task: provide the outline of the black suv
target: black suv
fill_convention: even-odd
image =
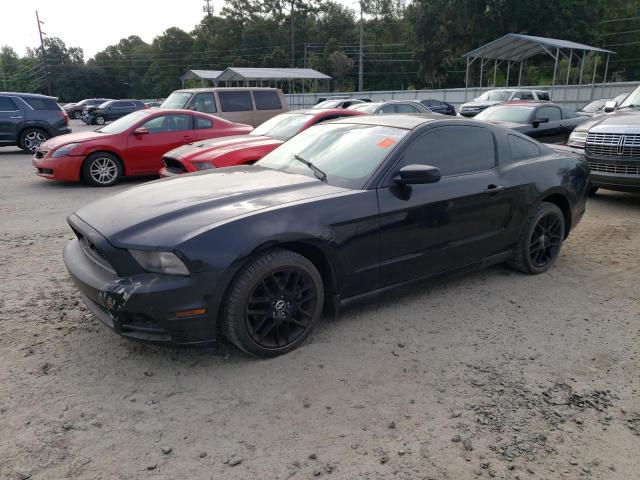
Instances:
[[[70,118],[79,119],[82,117],[84,107],[96,106],[100,105],[105,102],[111,100],[107,98],[93,98],[82,100],[76,103],[72,103],[68,104],[63,107],[65,111],[66,111]]]
[[[125,99],[120,100],[113,100],[107,101],[97,106],[85,106],[82,119],[88,124],[94,124],[103,125],[108,121],[117,119],[135,111],[147,108],[143,102],[139,100]]]
[[[71,133],[68,116],[57,102],[57,98],[36,94],[9,92],[0,92],[0,146],[9,146],[18,145],[21,149],[31,153],[35,152],[41,143],[54,136]]]

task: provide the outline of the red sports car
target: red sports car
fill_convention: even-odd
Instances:
[[[258,160],[298,133],[317,123],[347,116],[361,115],[365,114],[354,110],[338,109],[311,109],[288,112],[278,115],[258,126],[250,134],[222,139],[213,139],[182,146],[166,153],[163,158],[164,166],[160,172],[161,176],[166,177],[194,171],[252,163]]]
[[[37,175],[51,179],[69,181],[84,181],[93,186],[113,186],[124,176],[157,174],[162,166],[162,154],[179,146],[192,142],[217,137],[246,134],[253,130],[251,126],[232,122],[203,113],[185,110],[169,110],[149,109],[136,111],[93,132],[73,133],[55,137],[41,144],[33,159],[33,164],[37,170]]]

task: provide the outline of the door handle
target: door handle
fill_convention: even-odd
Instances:
[[[14,119],[21,119],[24,117],[20,116],[12,116],[9,118]]]
[[[187,135],[186,135],[182,137],[184,138],[183,139],[191,141],[195,140],[193,139],[195,138]]]
[[[499,193],[505,189],[505,187],[492,184],[485,189],[485,193],[492,195]]]

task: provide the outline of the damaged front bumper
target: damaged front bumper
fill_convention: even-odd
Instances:
[[[80,239],[74,239],[68,243],[64,250],[64,262],[75,284],[82,294],[85,304],[99,320],[121,336],[145,342],[179,345],[205,344],[215,342],[216,338],[216,319],[219,306],[219,296],[211,294],[215,287],[217,278],[217,272],[205,272],[190,276],[180,276],[144,273],[121,277],[93,261],[83,250]],[[206,312],[192,316],[176,313],[188,311],[202,311]]]

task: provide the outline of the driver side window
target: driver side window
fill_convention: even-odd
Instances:
[[[493,133],[488,129],[483,127],[467,126],[447,126],[436,128],[424,134],[412,142],[403,153],[403,157],[398,168],[413,164],[419,164],[437,167],[443,177],[447,176],[473,173],[490,170],[495,167],[495,147]]]

